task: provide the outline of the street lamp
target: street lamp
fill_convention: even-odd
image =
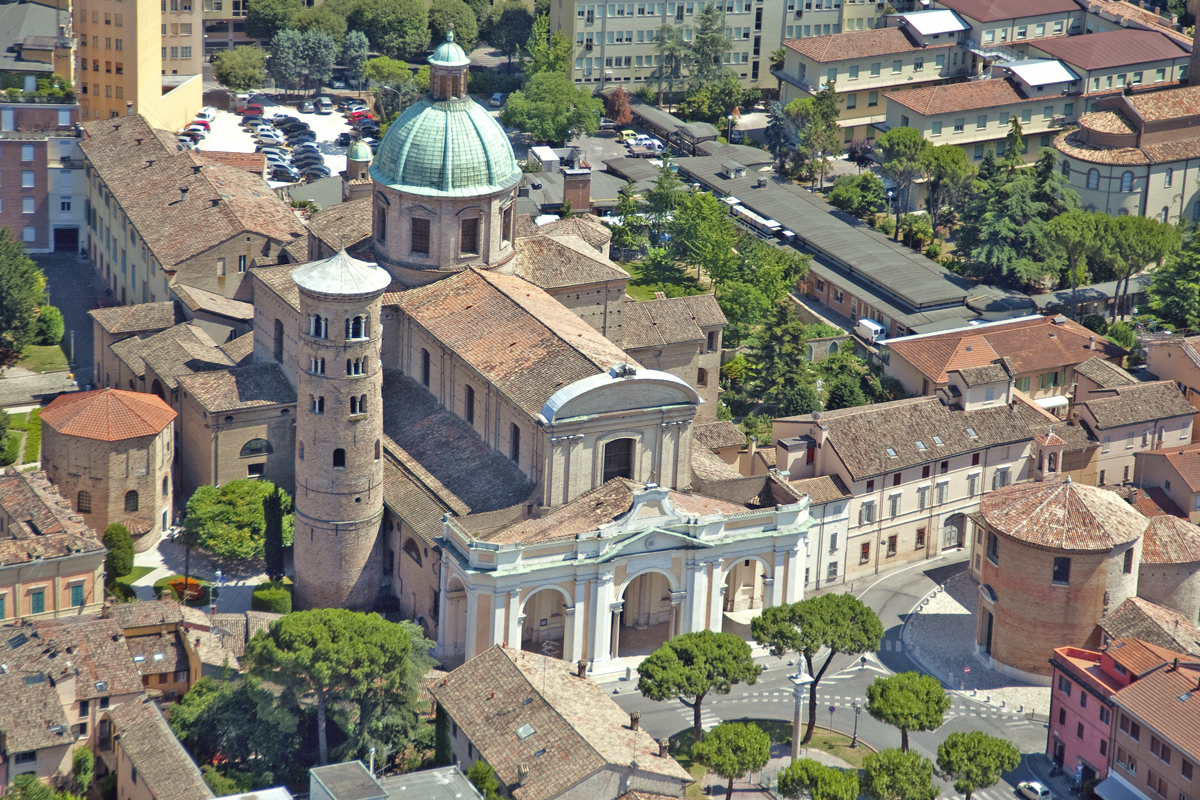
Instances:
[[[799,673],[787,677],[794,685],[794,713],[791,757],[793,762],[799,757],[801,737],[801,711],[806,687],[813,682],[813,678],[806,672],[804,663],[799,661]]]
[[[853,749],[857,749],[858,745],[857,738],[857,730],[858,718],[864,708],[856,702],[852,703],[855,716],[852,742],[850,746]]]
[[[730,113],[727,117],[727,142],[731,142],[732,138],[732,126],[734,118]]]
[[[813,165],[813,173],[812,190],[815,194],[816,188],[816,183],[818,175],[817,168],[817,162],[823,158],[823,154],[820,150],[815,153],[815,159]],[[822,187],[823,185],[823,175],[822,177]]]
[[[896,224],[894,234],[894,240],[898,242],[900,225],[900,214],[898,198],[896,194],[897,193],[890,189],[887,192],[889,210],[891,212],[892,204],[895,203]]]

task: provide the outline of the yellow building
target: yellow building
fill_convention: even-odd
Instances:
[[[158,129],[177,130],[189,123],[202,105],[203,24],[197,0],[80,0],[75,7],[75,28],[78,38],[76,80],[83,121],[142,113]]]

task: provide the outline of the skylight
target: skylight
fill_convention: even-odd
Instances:
[[[142,663],[145,659],[145,655],[134,655],[133,659],[135,663]]]
[[[1192,695],[1191,692],[1186,692],[1179,696],[1178,700],[1185,703],[1190,699]]]
[[[153,654],[153,661],[164,661],[164,653],[158,652]]]
[[[534,727],[527,723],[516,729],[516,734],[519,739],[523,740],[531,736],[535,733]]]
[[[889,447],[886,450],[888,456],[893,459],[897,458],[897,453],[893,448]]]
[[[973,427],[966,428],[966,432],[969,437],[973,439],[978,439],[978,434]]]
[[[938,435],[933,436],[933,440],[936,446],[940,447],[944,446],[944,442],[940,438]]]
[[[922,452],[926,452],[927,448],[923,441],[917,440],[915,443],[918,450]]]

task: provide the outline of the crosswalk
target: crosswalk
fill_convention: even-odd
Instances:
[[[711,730],[722,722],[721,718],[715,714],[707,703],[701,710],[701,728],[706,732]],[[689,708],[679,708],[678,711],[685,720],[689,727],[694,724],[694,711]]]

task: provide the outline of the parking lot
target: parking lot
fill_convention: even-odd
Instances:
[[[269,120],[275,114],[286,113],[308,123],[318,139],[315,143],[332,175],[336,175],[345,169],[347,147],[336,143],[336,139],[342,133],[353,130],[342,113],[335,110],[330,114],[304,113],[299,111],[298,106],[305,98],[286,104],[282,104],[265,95],[255,95],[250,101],[264,106],[264,118]],[[210,150],[232,152],[255,152],[257,142],[251,133],[241,126],[242,115],[218,110],[210,130],[197,146],[200,151]],[[289,185],[285,182],[267,181],[271,187]]]

